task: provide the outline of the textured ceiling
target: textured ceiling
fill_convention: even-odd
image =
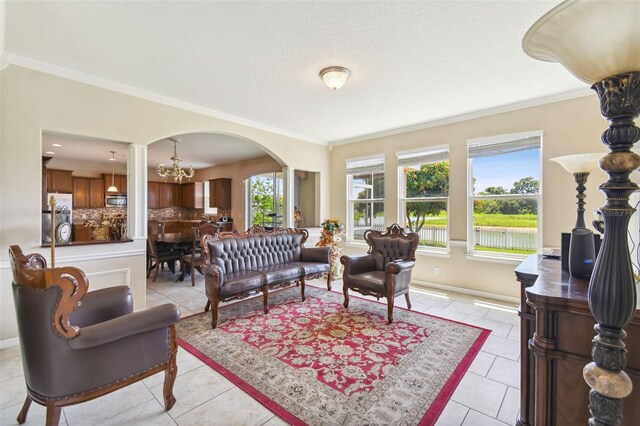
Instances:
[[[67,2],[5,2],[5,53],[9,63],[58,70],[111,82],[180,101],[304,139],[323,142],[336,142],[584,88],[585,86],[557,64],[545,63],[528,58],[521,49],[522,36],[534,21],[559,2],[536,1],[298,2],[133,2]],[[352,76],[343,88],[333,93],[319,80],[318,71],[329,64],[350,67]]]

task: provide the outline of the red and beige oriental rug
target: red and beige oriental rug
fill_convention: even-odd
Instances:
[[[398,425],[434,424],[456,387],[491,331],[399,308],[394,309],[394,323],[387,325],[385,304],[352,296],[348,311],[342,306],[343,294],[307,286],[306,302],[300,301],[299,288],[292,288],[270,294],[270,313],[263,314],[261,297],[220,308],[218,328],[213,331],[210,326],[210,314],[198,314],[181,320],[177,327],[180,345],[220,373],[290,424],[335,425],[393,424]]]

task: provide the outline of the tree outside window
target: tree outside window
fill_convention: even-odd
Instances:
[[[401,174],[400,185],[400,217],[404,218],[404,226],[407,231],[419,233],[419,246],[426,248],[444,249],[448,247],[448,218],[449,172],[448,149],[438,149],[431,151],[408,154],[398,156],[398,161]]]
[[[281,173],[270,173],[253,176],[249,179],[250,221],[250,226],[257,225],[268,227],[282,226],[283,210],[283,182]]]

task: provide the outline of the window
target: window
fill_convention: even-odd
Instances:
[[[218,208],[216,207],[210,207],[210,199],[209,195],[210,195],[209,187],[210,181],[205,179],[203,188],[204,194],[203,193],[204,205],[204,214],[211,215],[218,215]]]
[[[272,227],[281,227],[283,219],[283,175],[280,171],[279,173],[267,173],[253,176],[248,179],[248,197],[249,201],[247,204],[249,211],[247,216],[250,222],[249,227],[256,225],[260,225],[268,229]]]
[[[467,141],[468,155],[468,229],[467,240],[469,253],[487,253],[514,256],[540,252],[541,248],[541,236],[539,232],[541,228],[541,145],[542,131],[517,134],[505,135],[492,138]]]
[[[384,157],[376,157],[367,159],[355,160],[347,160],[348,207],[348,217],[347,224],[348,240],[362,240],[365,230],[369,229],[384,230]]]
[[[448,249],[448,212],[449,180],[449,151],[448,147],[433,148],[428,151],[398,154],[399,178],[399,220],[404,221],[404,227],[407,231],[419,233],[419,247],[437,249]]]

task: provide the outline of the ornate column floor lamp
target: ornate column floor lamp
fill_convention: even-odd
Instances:
[[[632,145],[640,139],[640,129],[633,123],[640,113],[640,1],[585,1],[569,0],[557,6],[537,21],[526,34],[523,41],[523,50],[535,59],[560,63],[579,79],[590,84],[599,96],[602,115],[610,122],[610,126],[602,135],[601,140],[611,151],[600,160],[600,166],[610,177],[600,188],[607,196],[606,204],[600,209],[604,220],[604,239],[590,280],[588,298],[591,311],[597,322],[595,329],[597,333],[593,340],[592,362],[585,366],[583,375],[591,390],[589,396],[590,426],[619,425],[622,420],[622,400],[632,392],[632,384],[624,369],[626,365],[625,330],[636,310],[636,294],[627,238],[628,223],[635,210],[629,204],[629,196],[639,187],[629,179],[630,173],[640,166],[640,155],[631,152]]]
[[[603,157],[603,154],[597,153],[591,154],[580,154],[570,155],[552,158],[549,160],[559,163],[564,169],[573,174],[575,181],[577,185],[576,189],[578,202],[576,226],[572,229],[569,250],[568,262],[570,274],[575,277],[590,278],[593,270],[595,259],[595,248],[594,235],[592,231],[586,227],[584,217],[585,207],[584,209],[586,195],[584,193],[586,189],[585,185],[590,174],[598,169],[599,160]]]

